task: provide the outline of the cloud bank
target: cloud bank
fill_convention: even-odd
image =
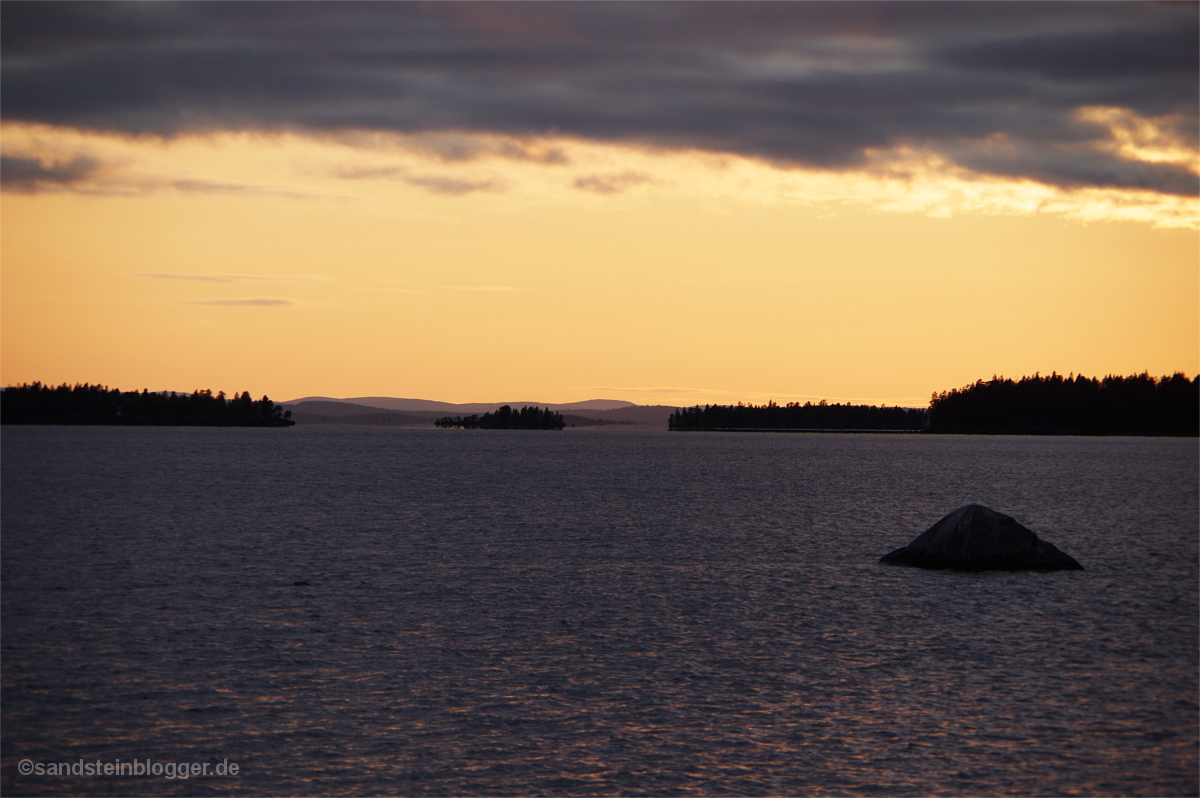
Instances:
[[[780,165],[838,170],[870,167],[891,152],[919,152],[975,174],[1024,179],[1062,188],[1118,188],[1189,197],[1199,193],[1196,170],[1200,20],[1196,4],[1129,2],[1015,3],[804,2],[606,3],[6,3],[0,6],[0,112],[6,121],[48,124],[100,132],[168,137],[214,131],[291,131],[319,135],[353,132],[498,134],[518,141],[564,137],[627,145],[733,154]],[[6,184],[28,192],[78,179],[89,163],[37,164],[5,161]],[[1150,127],[1164,157],[1142,157],[1119,143],[1114,127],[1093,109],[1118,109]],[[432,191],[451,194],[500,188],[490,184],[405,177]],[[616,192],[630,185],[588,178],[577,188]],[[556,151],[531,155],[517,146],[512,155],[558,163]]]

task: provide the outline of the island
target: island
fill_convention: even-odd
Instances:
[[[0,423],[13,424],[140,426],[197,426],[286,427],[294,425],[291,414],[265,396],[256,402],[246,391],[228,398],[223,391],[215,395],[208,389],[190,393],[109,390],[107,386],[86,384],[52,386],[35,383],[5,387],[0,393]]]
[[[813,432],[836,431],[919,432],[926,426],[926,411],[918,408],[886,407],[846,404],[830,404],[823,400],[815,405],[810,402],[779,405],[772,401],[764,405],[742,404],[731,406],[709,405],[678,409],[668,419],[668,429],[675,431],[809,431]]]
[[[442,428],[491,429],[561,430],[565,427],[565,421],[562,415],[549,409],[527,406],[515,411],[511,406],[506,405],[491,413],[461,417],[444,417],[436,420],[435,425]]]

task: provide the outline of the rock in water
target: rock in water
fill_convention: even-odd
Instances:
[[[1084,570],[1078,562],[1008,516],[977,504],[970,504],[950,513],[906,546],[882,557],[880,563],[934,569],[949,569],[965,571],[1004,570]]]

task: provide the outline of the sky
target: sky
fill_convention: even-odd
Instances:
[[[619,400],[674,405],[820,401],[925,406],[931,394],[995,376],[1200,372],[1200,54],[1200,14],[1196,3],[549,2],[2,3],[0,13],[0,383],[98,383],[122,389],[244,391],[273,398],[391,396],[458,402]]]

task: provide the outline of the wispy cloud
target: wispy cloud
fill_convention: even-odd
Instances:
[[[250,195],[280,197],[294,199],[313,199],[314,194],[271,185],[221,181],[204,179],[178,179],[165,182],[162,186],[187,194],[208,195],[223,195],[246,196]]]
[[[514,286],[494,285],[470,286],[448,286],[438,286],[446,290],[472,292],[513,292],[523,290]]]
[[[467,180],[444,176],[410,176],[403,178],[404,182],[427,190],[433,193],[445,195],[462,195],[479,191],[494,192],[503,190],[504,186],[500,182],[491,180]]]
[[[424,290],[418,289],[395,287],[373,287],[366,290],[377,292],[411,295],[427,294],[428,292]]]
[[[295,300],[280,298],[263,298],[214,299],[192,300],[179,300],[184,303],[188,304],[214,306],[250,307],[291,307],[299,305]]]
[[[139,197],[164,192],[176,192],[188,195],[247,196],[277,197],[293,199],[312,199],[326,195],[274,185],[193,178],[178,178],[141,172],[127,162],[115,163],[82,153],[46,157],[23,153],[0,155],[0,190],[13,193],[32,194],[47,192],[67,192],[91,196]]]
[[[726,396],[745,395],[744,392],[737,392],[719,389],[672,386],[673,387],[657,386],[639,386],[635,387],[625,386],[586,386],[582,390],[595,391],[605,391],[629,393],[694,394],[701,395],[708,394],[716,396]]]
[[[634,171],[626,171],[621,173],[609,174],[598,174],[578,177],[574,182],[574,188],[595,193],[606,194],[620,193],[639,185],[653,181],[649,175]]]
[[[501,181],[489,178],[467,178],[445,175],[415,174],[399,166],[338,166],[329,173],[336,178],[351,180],[395,180],[424,189],[436,194],[457,196],[481,191],[488,192],[504,191],[505,186]]]
[[[372,131],[354,129],[327,135],[327,137],[358,150],[382,150],[403,149],[443,163],[460,163],[490,158],[557,166],[569,164],[571,160],[567,153],[558,145],[522,137],[507,136],[490,133],[451,131],[398,132]]]
[[[214,275],[192,274],[148,273],[139,273],[139,276],[165,280],[210,282],[227,283],[238,282],[248,280],[252,278],[236,275]]]
[[[164,280],[229,283],[259,281],[283,281],[324,279],[316,276],[284,275],[279,276],[271,275],[208,274],[151,273],[150,272],[138,273],[138,276]]]
[[[405,170],[395,166],[339,166],[329,171],[331,175],[336,178],[350,180],[401,179],[405,177]]]

